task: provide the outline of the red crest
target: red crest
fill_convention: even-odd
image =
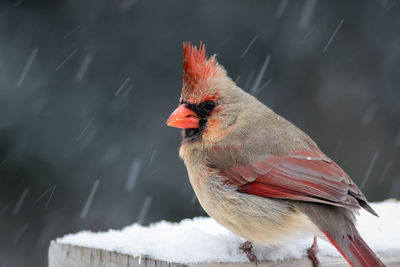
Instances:
[[[207,85],[207,80],[212,77],[217,73],[217,63],[214,56],[208,58],[206,54],[206,49],[204,44],[200,43],[199,48],[190,44],[189,42],[183,44],[183,88],[184,92],[189,93],[198,93],[204,89]]]

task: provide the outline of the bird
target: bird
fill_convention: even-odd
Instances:
[[[267,246],[280,245],[291,240],[297,231],[308,231],[314,234],[313,243],[307,253],[314,266],[319,266],[317,237],[330,242],[343,256],[351,266],[386,266],[361,237],[355,226],[358,209],[364,209],[373,215],[378,216],[376,212],[372,209],[363,193],[341,167],[326,155],[321,150],[311,137],[287,120],[273,111],[252,95],[241,89],[228,75],[224,67],[217,62],[216,55],[208,56],[203,42],[198,47],[188,42],[183,42],[183,83],[178,107],[171,113],[166,125],[182,129],[182,141],[179,150],[179,155],[184,161],[192,187],[203,209],[217,222],[247,241],[240,247],[251,261],[258,259],[252,252],[253,242]]]

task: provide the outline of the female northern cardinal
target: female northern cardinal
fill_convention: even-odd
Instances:
[[[249,241],[242,246],[250,259],[256,259],[251,252],[251,241],[266,245],[281,244],[285,242],[298,230],[308,230],[320,237],[331,242],[352,266],[385,266],[362,239],[354,225],[356,209],[363,208],[372,214],[377,215],[369,205],[362,192],[342,169],[322,152],[311,138],[294,125],[272,111],[255,98],[238,87],[228,76],[224,68],[218,64],[214,56],[207,58],[204,44],[198,48],[184,42],[183,47],[183,86],[179,106],[167,120],[167,125],[183,129],[183,140],[180,149],[180,155],[186,165],[191,183],[200,203],[207,213],[219,223]],[[317,245],[315,236],[313,246],[307,251],[315,266],[319,264],[316,255]]]

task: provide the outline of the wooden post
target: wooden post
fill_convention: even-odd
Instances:
[[[136,257],[116,252],[93,248],[82,247],[67,244],[63,244],[52,241],[50,245],[48,258],[49,262],[49,267],[237,267],[241,266],[248,267],[252,266],[265,267],[281,267],[285,266],[290,267],[307,267],[312,266],[311,262],[308,258],[296,259],[292,259],[284,261],[274,262],[264,261],[256,263],[192,263],[182,264],[152,259],[146,256]],[[400,250],[389,253],[378,254],[385,264],[392,267],[400,266]],[[345,267],[349,266],[342,257],[319,257],[322,266],[326,266]]]

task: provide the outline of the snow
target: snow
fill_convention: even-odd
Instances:
[[[135,224],[126,227],[121,230],[112,230],[96,233],[85,231],[74,234],[69,234],[57,239],[58,243],[97,248],[131,255],[135,257],[142,256],[148,256],[155,259],[179,263],[216,262],[248,262],[246,255],[238,248],[245,241],[218,224],[211,218],[200,218],[186,219],[178,223],[174,223],[163,221],[146,226]],[[391,251],[400,249],[400,229],[397,224],[400,217],[400,201],[389,200],[379,203],[370,204],[380,217],[376,218],[365,211],[360,211],[357,227],[362,236],[374,251],[379,252]],[[312,244],[312,233],[299,233],[299,237],[296,242],[274,247],[265,247],[254,243],[253,251],[259,260],[270,260],[274,261],[292,258],[300,258],[306,256],[306,251]],[[337,251],[332,245],[318,238],[319,250],[319,255],[328,256],[340,256]]]

